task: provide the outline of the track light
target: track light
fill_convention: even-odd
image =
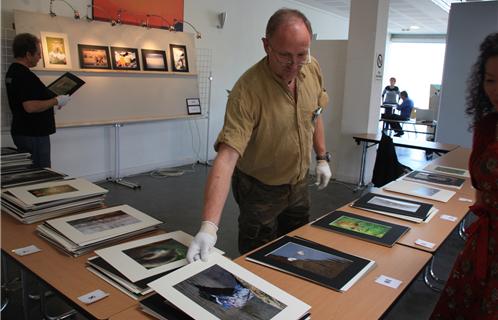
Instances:
[[[65,0],[50,0],[49,7],[49,15],[52,17],[58,16],[57,15],[53,9],[53,4],[55,1],[59,1],[64,3],[71,8],[72,11],[73,9],[73,16],[76,20],[80,19],[80,14],[70,3]]]
[[[182,20],[174,19],[175,25],[178,23],[186,24],[188,25],[195,31],[196,35],[196,39],[201,39],[202,37],[200,32],[189,22],[185,20]]]
[[[116,24],[122,25],[121,14],[127,11],[123,9],[118,9],[117,11],[117,15]]]
[[[144,20],[141,22],[141,26],[147,29],[150,29],[149,20],[148,16],[146,16],[146,20]]]
[[[150,28],[149,19],[150,17],[154,17],[159,18],[164,22],[166,23],[166,25],[159,28],[164,29],[171,31],[174,31],[174,27],[170,24],[168,20],[163,17],[163,16],[155,14],[148,14],[146,15],[147,19],[148,28]]]

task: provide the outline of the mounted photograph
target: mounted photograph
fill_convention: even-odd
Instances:
[[[139,59],[138,49],[134,48],[118,47],[111,47],[112,68],[118,70],[140,70],[140,66]]]
[[[170,55],[171,59],[172,71],[177,72],[189,72],[188,61],[187,53],[187,49],[185,45],[178,45],[170,44]]]
[[[45,32],[41,31],[40,36],[43,53],[43,59],[45,68],[54,69],[71,69],[72,66],[71,61],[68,38],[67,39],[67,34],[61,33]]]
[[[111,69],[110,59],[109,54],[109,48],[106,46],[89,45],[83,44],[78,44],[78,51],[80,64],[80,68],[85,69]]]
[[[143,68],[144,71],[168,71],[166,53],[164,50],[141,49]]]

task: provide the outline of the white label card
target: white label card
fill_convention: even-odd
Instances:
[[[94,302],[98,301],[110,295],[107,293],[99,289],[96,290],[86,294],[79,297],[77,298],[81,301],[86,304],[90,304]]]
[[[403,281],[399,280],[383,275],[380,275],[375,281],[375,282],[380,284],[386,286],[396,289],[397,289],[402,282]]]
[[[457,217],[445,214],[444,214],[440,216],[441,219],[454,222],[457,220]]]
[[[414,242],[418,245],[432,249],[435,245],[436,244],[420,239],[418,239]]]
[[[462,197],[459,197],[458,199],[459,201],[472,203],[473,201],[470,199]]]
[[[27,255],[41,251],[41,249],[40,249],[34,245],[30,245],[25,247],[12,250],[15,253],[20,256],[24,256]]]

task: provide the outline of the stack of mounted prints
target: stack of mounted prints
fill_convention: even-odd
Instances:
[[[334,211],[313,222],[311,225],[350,236],[382,245],[392,247],[400,237],[406,233],[411,228],[379,220],[370,218],[343,211]]]
[[[30,153],[23,152],[19,152],[17,149],[9,147],[1,147],[1,170],[3,174],[9,171],[16,171],[25,169],[29,167],[33,164]]]
[[[78,256],[87,252],[92,251],[100,247],[107,246],[116,241],[149,231],[157,228],[162,222],[147,215],[127,205],[123,205],[82,213],[66,217],[48,220],[42,224],[37,226],[37,231],[41,237],[47,240],[59,249],[68,254],[74,256]]]
[[[88,269],[111,284],[132,297],[137,299],[153,291],[147,285],[147,283],[157,279],[170,272],[187,264],[186,255],[189,246],[192,240],[192,236],[181,231],[177,231],[169,233],[154,236],[109,247],[94,251],[98,255],[88,259]],[[216,251],[222,253],[220,250],[214,249]]]
[[[55,171],[51,169],[45,168],[33,168],[29,169],[21,170],[14,171],[2,172],[1,177],[1,189],[17,186],[33,184],[49,181],[53,181],[60,180],[64,179],[67,175]]]
[[[294,237],[285,236],[260,249],[253,252],[246,257],[247,260],[267,266],[305,279],[334,290],[341,292],[347,291],[350,288],[362,277],[375,266],[375,261],[345,253],[334,249],[305,239]]]
[[[102,205],[107,190],[100,187],[86,180],[78,178],[40,183],[2,189],[1,198],[4,211],[23,223],[31,223],[91,208],[97,207]]]
[[[199,261],[189,264],[149,284],[161,297],[194,319],[212,320],[219,319],[234,319],[247,320],[256,319],[295,320],[309,317],[310,306],[228,259],[217,253],[212,253],[207,262]],[[162,308],[154,311],[166,319],[170,319],[167,308]],[[150,308],[150,305],[142,305],[142,308]]]
[[[468,170],[452,167],[435,164],[430,164],[423,168],[425,169],[422,170],[428,171],[435,172],[443,174],[451,175],[466,178],[470,178],[470,174]]]
[[[195,319],[176,307],[157,293],[141,300],[140,305],[141,310],[146,313],[157,319],[162,320],[191,320]]]
[[[352,207],[365,210],[414,222],[420,223],[424,221],[428,221],[438,210],[431,204],[418,201],[410,200],[403,198],[374,193],[367,193],[352,203]]]
[[[417,182],[446,187],[458,189],[461,189],[466,179],[444,174],[425,171],[416,171],[411,172],[401,178],[404,180],[413,181]]]

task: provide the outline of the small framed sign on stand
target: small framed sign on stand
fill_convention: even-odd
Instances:
[[[186,99],[187,111],[189,115],[192,115],[200,114],[202,113],[201,110],[200,99],[198,98],[188,98]]]

